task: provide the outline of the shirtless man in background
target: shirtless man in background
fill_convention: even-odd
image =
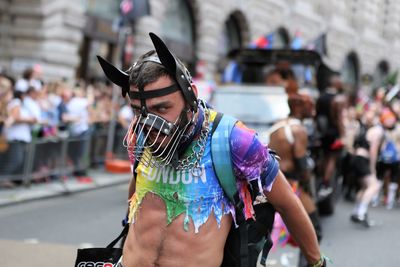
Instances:
[[[311,174],[314,164],[308,153],[308,135],[306,127],[302,125],[302,120],[309,118],[313,118],[315,114],[315,107],[314,102],[311,97],[303,93],[288,94],[288,101],[290,112],[288,118],[280,121],[273,125],[270,130],[270,136],[269,147],[277,153],[280,158],[280,168],[290,183],[299,190],[299,197],[313,224],[319,241],[322,236],[322,231],[316,206],[310,192],[309,185]]]

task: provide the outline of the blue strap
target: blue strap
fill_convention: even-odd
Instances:
[[[236,178],[233,171],[233,165],[231,157],[230,142],[230,136],[233,128],[237,121],[235,118],[218,113],[213,123],[211,132],[212,136],[211,143],[211,150],[213,165],[219,181],[226,195],[234,205],[236,210],[236,220],[239,225],[240,243],[240,266],[249,266],[248,232],[248,226],[243,217],[240,213],[243,205],[238,196],[236,184]]]
[[[225,193],[232,203],[236,203],[235,195],[237,194],[236,180],[235,176],[233,172],[233,164],[231,159],[230,142],[230,135],[235,124],[236,124],[237,120],[231,116],[225,115],[218,113],[216,118],[213,123],[212,137],[211,144],[211,150],[215,172],[216,172],[218,179]]]

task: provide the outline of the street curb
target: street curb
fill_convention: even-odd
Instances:
[[[37,200],[66,196],[74,194],[103,188],[116,185],[128,183],[130,179],[130,174],[117,175],[116,176],[110,175],[103,177],[93,177],[93,182],[85,184],[81,184],[75,180],[75,179],[69,182],[64,182],[56,181],[48,184],[40,185],[33,185],[29,187],[24,187],[13,189],[0,191],[0,207],[15,205]]]

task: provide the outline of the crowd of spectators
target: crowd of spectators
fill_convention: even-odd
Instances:
[[[21,78],[15,79],[5,74],[0,74],[0,187],[11,187],[21,183],[22,176],[27,160],[27,148],[29,144],[41,142],[42,146],[40,150],[36,149],[33,166],[33,170],[37,173],[52,167],[48,160],[43,159],[51,157],[60,157],[61,147],[56,145],[55,140],[73,140],[68,143],[67,152],[67,163],[73,167],[73,175],[79,178],[86,176],[87,165],[82,166],[82,158],[90,146],[88,140],[101,130],[105,133],[108,129],[113,107],[118,115],[117,119],[121,122],[117,124],[118,129],[126,128],[131,117],[131,109],[126,107],[120,110],[121,106],[125,104],[122,99],[117,103],[112,104],[112,88],[104,82],[93,82],[89,84],[84,83],[72,85],[64,81],[44,82],[42,78],[42,71],[39,65],[24,70]],[[97,143],[92,140],[91,153],[97,156],[99,152],[104,153],[106,136],[102,137]],[[121,136],[116,140],[122,147]],[[52,143],[51,147],[45,144]]]

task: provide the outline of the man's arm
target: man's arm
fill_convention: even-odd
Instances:
[[[304,126],[299,125],[295,125],[297,126],[292,127],[293,131],[294,139],[295,140],[293,146],[293,157],[295,165],[296,170],[300,173],[300,178],[304,181],[309,181],[311,175],[309,167],[307,160],[308,144],[308,137],[307,132]]]
[[[266,191],[265,193],[269,202],[271,203],[280,214],[294,239],[307,259],[309,263],[313,264],[319,261],[321,257],[321,255],[316,235],[311,222],[303,206],[297,196],[293,192],[290,186],[281,171],[279,171],[270,192]]]

